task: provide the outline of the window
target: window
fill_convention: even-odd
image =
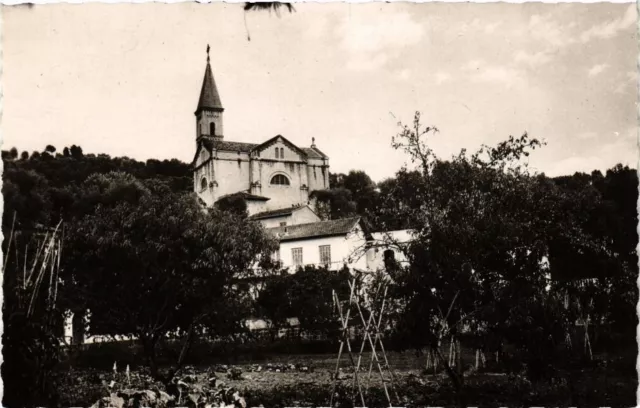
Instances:
[[[201,180],[201,190],[205,190],[207,187],[207,180],[204,176]]]
[[[293,173],[295,170],[295,164],[293,163],[289,163],[289,170]]]
[[[391,270],[395,268],[396,262],[395,257],[395,253],[393,250],[389,249],[383,252],[385,268],[388,270]]]
[[[275,151],[275,156],[277,160],[279,157],[279,148],[276,148]]]
[[[289,179],[285,176],[281,174],[278,174],[272,177],[270,184],[275,185],[290,185],[290,183]]]
[[[293,263],[295,266],[299,266],[303,265],[303,249],[301,248],[292,248],[292,257]]]
[[[280,148],[280,158],[284,158],[284,149],[282,148]]]
[[[323,246],[319,246],[320,259],[320,263],[326,266],[328,266],[331,262],[331,250],[330,245],[321,245]]]
[[[284,227],[288,224],[286,222],[280,222],[280,227]]]
[[[216,123],[212,122],[209,124],[210,128],[210,136],[215,136],[215,124]]]

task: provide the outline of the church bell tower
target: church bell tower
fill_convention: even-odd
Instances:
[[[214,80],[210,64],[210,59],[209,54],[210,48],[207,44],[207,63],[199,100],[197,108],[195,112],[197,130],[196,128],[197,140],[204,138],[209,138],[218,141],[223,140],[223,113],[224,109],[222,105],[218,91]]]

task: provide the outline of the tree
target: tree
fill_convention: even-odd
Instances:
[[[459,405],[464,406],[464,371],[459,342],[469,332],[483,336],[493,333],[517,346],[529,367],[531,376],[545,375],[543,364],[563,356],[559,349],[573,317],[560,307],[557,292],[548,291],[550,250],[560,243],[577,250],[598,251],[603,242],[586,234],[578,219],[580,213],[572,205],[572,197],[543,175],[531,175],[522,160],[541,144],[526,134],[518,138],[512,137],[494,147],[485,146],[471,156],[464,151],[448,160],[438,159],[425,140],[438,131],[436,127],[422,127],[418,112],[412,126],[403,126],[401,131],[393,140],[393,146],[406,152],[417,167],[414,173],[404,168],[396,178],[413,178],[414,191],[411,198],[401,191],[385,195],[385,210],[415,226],[414,237],[407,250],[410,266],[396,279],[395,296],[402,298],[404,305],[397,328],[414,346],[430,348],[438,356],[457,391]],[[451,339],[458,349],[456,363],[452,367],[442,355],[442,340]]]
[[[10,150],[10,154],[9,155],[12,160],[16,160],[18,157],[18,150],[14,147],[13,146]]]
[[[83,152],[81,147],[74,145],[72,145],[69,150],[72,157],[76,159],[81,159],[83,156]]]
[[[20,156],[21,160],[25,160],[25,161],[29,159],[29,153],[27,151],[23,151]]]
[[[70,156],[70,152],[68,147],[64,147],[63,151],[63,155],[64,157],[68,157]]]
[[[351,191],[345,188],[338,187],[325,190],[317,190],[313,192],[318,203],[317,208],[319,213],[318,215],[323,219],[338,219],[350,217],[356,215],[357,206],[356,202],[353,200]]]
[[[255,268],[270,268],[270,256],[276,245],[263,231],[261,227],[235,215],[214,210],[204,211],[194,194],[175,193],[164,183],[152,180],[141,182],[126,174],[114,173],[89,177],[83,187],[97,204],[85,215],[74,221],[68,230],[68,244],[65,281],[72,282],[65,293],[70,303],[91,312],[90,332],[95,334],[128,335],[137,337],[142,345],[153,376],[165,382],[170,381],[183,362],[194,338],[206,330],[209,335],[215,335],[218,328],[210,324],[229,313],[235,293],[234,282],[255,272]],[[183,347],[176,365],[165,374],[157,366],[157,346],[171,332],[182,337]]]
[[[332,306],[333,302],[332,291],[336,291],[340,298],[348,297],[349,289],[348,283],[350,275],[348,269],[343,269],[337,273],[331,272],[322,267],[306,266],[292,275],[285,272],[280,275],[269,278],[265,287],[257,299],[257,305],[262,315],[269,320],[273,328],[277,329],[284,326],[288,318],[298,317],[301,330],[320,330],[326,332],[336,329],[338,321]]]
[[[45,148],[45,152],[47,152],[51,154],[54,154],[56,152],[56,148],[52,145],[47,145]]]
[[[248,212],[247,205],[245,200],[241,194],[234,194],[223,197],[215,203],[215,206],[218,210],[230,212],[244,218],[248,217]]]

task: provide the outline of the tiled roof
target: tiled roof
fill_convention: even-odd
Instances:
[[[267,231],[272,234],[279,237],[280,241],[288,241],[292,240],[318,237],[340,235],[345,235],[351,231],[360,220],[360,216],[342,219],[316,222],[312,223],[302,224],[280,227],[269,228]]]
[[[247,153],[257,145],[252,143],[237,142],[229,141],[216,141],[209,139],[204,139],[203,142],[208,149],[213,149],[226,151],[243,152]]]
[[[209,62],[207,62],[205,73],[200,96],[197,108],[197,112],[203,109],[223,109],[219,94],[215,83]]]
[[[227,141],[217,141],[207,138],[203,140],[204,145],[210,150],[213,149],[225,151],[243,152],[248,153],[252,150],[262,145],[261,144]],[[308,157],[318,159],[327,158],[327,156],[316,148],[301,148],[302,152]]]
[[[268,211],[257,213],[249,217],[251,219],[256,220],[269,218],[287,215],[289,215],[298,208],[288,207],[288,208],[284,208]]]
[[[246,200],[261,201],[267,201],[271,199],[269,198],[252,194],[245,191],[241,191],[234,193],[225,195],[221,197],[216,201],[218,201],[224,198],[226,198],[234,196],[240,196]]]

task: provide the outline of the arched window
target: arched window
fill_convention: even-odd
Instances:
[[[216,123],[212,122],[209,124],[210,130],[210,136],[215,136],[215,124]]]
[[[277,160],[280,156],[279,155],[279,148],[276,148],[275,151],[275,156]]]
[[[280,158],[284,158],[284,148],[280,148]]]
[[[271,180],[270,184],[275,185],[290,185],[290,183],[289,179],[285,176],[281,174],[276,174],[278,175],[273,176]]]
[[[204,176],[201,180],[201,190],[205,190],[207,187],[207,180]]]

